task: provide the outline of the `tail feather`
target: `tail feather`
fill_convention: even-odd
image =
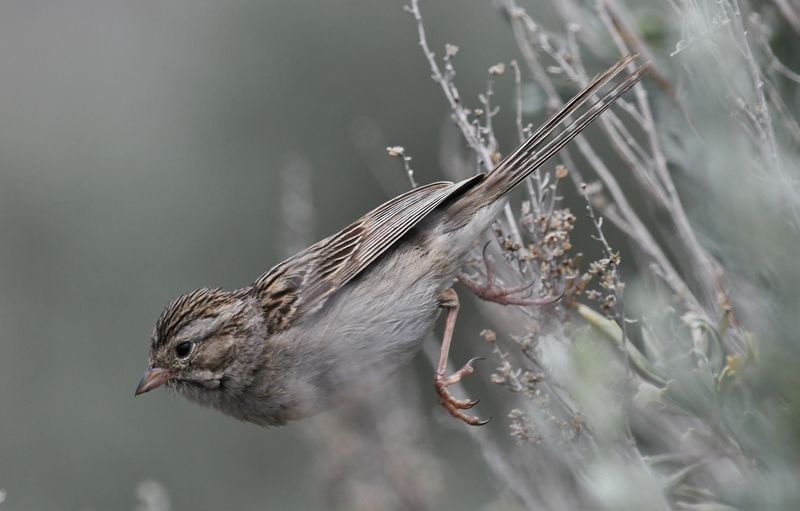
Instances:
[[[487,175],[486,179],[475,187],[469,194],[474,198],[480,197],[478,207],[484,206],[498,199],[513,188],[553,156],[587,127],[593,120],[607,109],[621,96],[640,81],[649,68],[649,62],[640,66],[613,89],[591,105],[585,112],[573,120],[569,118],[588,102],[601,88],[618,75],[637,58],[635,54],[623,59],[606,71],[598,75],[582,90],[554,114],[514,151],[507,156]]]

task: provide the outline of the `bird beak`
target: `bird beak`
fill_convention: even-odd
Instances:
[[[144,374],[135,391],[135,395],[140,395],[163,385],[169,378],[172,374],[169,370],[160,368],[148,368]]]

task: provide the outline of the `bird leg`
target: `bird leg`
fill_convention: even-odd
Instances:
[[[552,304],[560,300],[563,295],[563,291],[555,296],[551,296],[538,298],[534,298],[527,296],[513,296],[531,289],[536,281],[527,284],[511,287],[501,287],[496,284],[496,275],[494,265],[489,258],[487,254],[488,242],[484,247],[482,256],[486,271],[486,280],[483,285],[463,272],[458,273],[458,280],[480,298],[484,300],[504,305],[516,305],[523,306]]]
[[[460,306],[457,294],[451,287],[440,293],[440,306],[447,311],[444,333],[438,362],[434,379],[434,385],[441,404],[451,415],[471,425],[485,425],[489,420],[482,420],[478,417],[464,414],[461,410],[472,408],[478,401],[456,399],[449,392],[447,388],[474,372],[472,364],[482,358],[476,357],[471,359],[460,369],[448,377],[445,377],[448,356],[457,316]]]

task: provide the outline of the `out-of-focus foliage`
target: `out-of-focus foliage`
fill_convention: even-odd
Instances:
[[[492,466],[498,479],[513,471],[507,488],[528,509],[792,509],[800,505],[800,463],[797,376],[796,270],[790,256],[798,247],[800,192],[797,173],[797,74],[781,58],[780,37],[797,40],[792,23],[799,12],[781,2],[757,7],[735,0],[712,2],[670,2],[646,8],[610,0],[553,2],[555,21],[535,8],[512,0],[496,1],[519,47],[523,64],[511,63],[517,88],[516,123],[520,139],[526,134],[524,76],[529,76],[545,110],[560,106],[562,85],[583,86],[591,76],[586,62],[638,52],[652,62],[651,76],[598,122],[602,139],[579,138],[559,155],[563,166],[543,169],[528,183],[520,212],[509,208],[492,233],[496,255],[508,262],[505,278],[510,287],[532,280],[531,293],[562,287],[565,299],[549,308],[525,311],[502,322],[502,331],[485,333],[499,364],[491,380],[512,392],[506,406],[510,435],[521,444],[504,467]],[[489,69],[489,85],[474,107],[458,100],[452,54],[436,59],[420,29],[424,51],[467,144],[484,168],[491,168],[494,153],[502,152],[493,128],[496,114],[489,106],[497,65]],[[566,199],[557,183],[569,174],[600,253],[593,260],[570,254],[573,244],[584,247],[574,220],[564,225]],[[606,232],[622,233],[621,247],[613,249]],[[473,263],[478,272],[491,273],[485,256]],[[418,1],[410,9],[422,28]]]

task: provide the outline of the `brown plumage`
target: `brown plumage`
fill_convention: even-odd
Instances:
[[[396,369],[411,357],[443,308],[447,309],[450,331],[458,308],[456,295],[449,289],[472,242],[493,221],[505,194],[548,160],[641,78],[648,67],[640,66],[579,116],[577,111],[636,59],[632,55],[593,79],[588,86],[567,103],[489,173],[477,175],[458,183],[438,182],[416,188],[382,204],[347,227],[272,268],[249,286],[232,291],[202,289],[182,296],[166,307],[157,323],[151,345],[148,370],[137,389],[138,394],[166,384],[193,400],[246,421],[273,426],[326,409],[355,381]],[[452,414],[468,420],[456,410],[470,407],[472,403],[455,400],[443,390],[447,385],[437,372],[439,396]],[[465,366],[458,375],[470,374],[472,367]]]

